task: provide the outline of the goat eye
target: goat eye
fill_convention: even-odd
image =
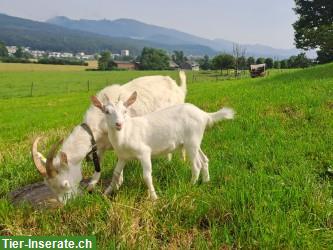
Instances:
[[[106,115],[107,114],[109,114],[111,113],[107,110],[105,110]]]

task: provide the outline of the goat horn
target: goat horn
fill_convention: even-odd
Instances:
[[[58,173],[57,169],[53,166],[53,159],[56,153],[58,148],[63,141],[63,139],[61,139],[52,146],[50,151],[49,152],[47,156],[46,163],[46,170],[47,174],[49,177],[53,177],[57,175]]]
[[[37,137],[34,141],[32,146],[32,150],[31,151],[34,163],[37,169],[43,177],[45,177],[47,176],[47,172],[45,167],[42,162],[38,154],[38,143],[41,138],[42,137]]]

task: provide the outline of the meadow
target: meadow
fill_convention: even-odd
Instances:
[[[9,202],[8,193],[14,189],[42,180],[31,161],[30,148],[33,138],[37,135],[44,135],[44,153],[57,138],[64,137],[81,122],[85,111],[89,106],[89,97],[104,86],[116,82],[123,83],[138,76],[154,74],[167,74],[177,79],[177,72],[170,71],[160,72],[95,72],[80,70],[11,70],[2,70],[0,65],[0,235],[96,235],[99,249],[227,249],[232,248],[259,249],[333,249],[333,176],[329,170],[333,167],[333,63],[297,71],[273,72],[266,78],[219,81],[199,78],[192,82],[189,74],[187,101],[192,103],[207,111],[214,111],[223,106],[233,107],[237,113],[235,120],[222,122],[206,131],[202,145],[203,150],[210,160],[211,183],[206,184],[200,183],[194,186],[190,184],[191,172],[188,162],[182,162],[178,153],[170,163],[164,158],[153,160],[153,180],[159,198],[155,203],[149,200],[139,164],[133,160],[124,170],[124,183],[115,197],[109,199],[101,195],[103,189],[100,184],[93,194],[86,194],[71,201],[65,207],[54,209],[35,209],[28,205],[14,206]],[[110,151],[102,163],[102,181],[110,179],[117,157]],[[84,163],[84,176],[89,177],[93,172],[93,165]],[[29,97],[29,87],[32,80],[39,86],[33,96]],[[83,88],[76,92],[68,87],[82,82]],[[89,91],[84,83],[89,80],[93,83]],[[28,90],[20,92],[26,85]]]

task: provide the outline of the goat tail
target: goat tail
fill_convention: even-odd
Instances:
[[[221,120],[227,119],[228,120],[233,119],[235,114],[235,111],[233,109],[229,108],[223,108],[218,111],[213,113],[208,113],[209,118],[208,122],[208,126],[212,126],[215,123]]]
[[[181,70],[179,72],[180,83],[180,87],[185,95],[186,95],[187,91],[186,76],[185,71]]]

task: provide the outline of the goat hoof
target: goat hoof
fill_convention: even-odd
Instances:
[[[158,196],[154,193],[155,194],[150,194],[150,197],[149,197],[152,201],[156,201],[158,198]]]
[[[87,188],[88,193],[92,193],[94,189],[95,185],[89,184]]]

